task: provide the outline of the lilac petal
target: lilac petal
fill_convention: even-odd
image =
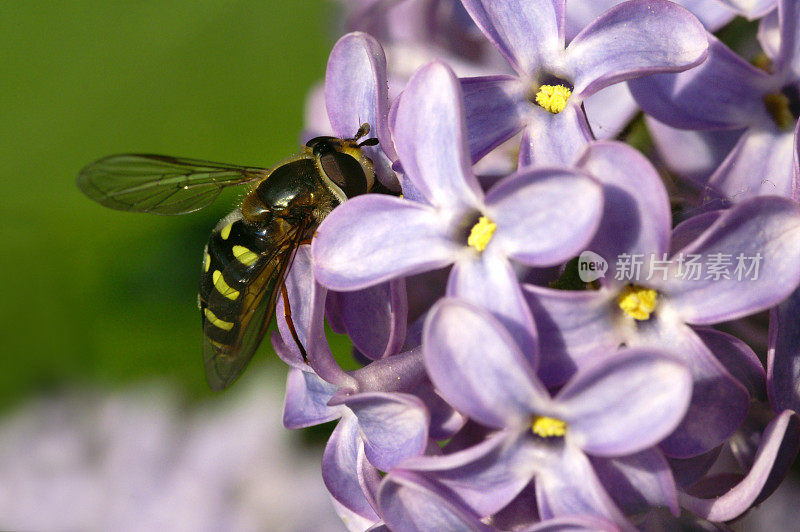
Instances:
[[[467,418],[459,413],[448,404],[433,388],[432,383],[424,382],[414,390],[414,394],[422,400],[430,413],[429,439],[440,441],[446,440],[451,438],[467,423]]]
[[[487,249],[483,253],[463,258],[454,265],[449,278],[447,288],[447,295],[460,298],[488,311],[500,322],[516,341],[517,345],[534,370],[538,362],[538,345],[535,325],[530,311],[525,301],[515,272],[507,259]]]
[[[567,7],[567,41],[572,40],[583,28],[589,24],[602,13],[613,6],[622,3],[623,0],[594,0],[590,2],[568,2]],[[719,29],[729,22],[736,15],[732,10],[709,0],[677,0],[676,3],[684,7],[699,19],[705,28],[713,32]]]
[[[792,168],[792,193],[791,198],[800,203],[800,120],[797,121],[794,132],[794,142]]]
[[[774,60],[777,56],[780,50],[780,44],[781,40],[778,10],[773,10],[761,19],[759,23],[757,37],[763,51],[768,58],[772,60],[774,66]]]
[[[291,368],[287,376],[286,392],[284,403],[283,422],[285,427],[289,429],[296,429],[321,424],[340,417],[343,413],[342,407],[332,407],[327,404],[330,399],[337,391],[337,387],[326,382],[313,373]]]
[[[525,101],[523,84],[518,78],[506,76],[463,78],[459,80],[462,88],[466,115],[467,136],[472,162],[478,161],[496,147],[519,132],[524,126],[525,120],[520,111],[520,103]]]
[[[600,456],[621,456],[638,452],[656,444],[673,431],[684,416],[692,393],[692,377],[685,364],[651,349],[627,349],[608,357],[601,363],[580,372],[564,386],[555,398],[568,426],[569,438],[589,454]]]
[[[748,19],[753,20],[760,18],[775,8],[777,1],[775,0],[719,0],[721,3],[726,5]]]
[[[571,167],[576,158],[593,138],[590,127],[584,112],[579,106],[569,105],[559,114],[553,114],[538,108],[530,109],[528,115],[528,127],[524,132],[520,148],[519,168],[530,166],[538,167],[551,166],[564,166]]]
[[[536,495],[533,479],[528,484],[512,501],[499,511],[495,513],[491,516],[491,524],[497,529],[504,531],[517,531],[527,528],[532,523],[537,523],[540,521],[536,507]]]
[[[431,530],[454,531],[469,531],[490,532],[493,528],[481,523],[477,514],[462,505],[458,499],[436,484],[413,472],[402,470],[397,470],[390,473],[381,483],[378,493],[378,504],[384,520],[393,531],[402,532],[423,532]]]
[[[690,458],[685,459],[671,458],[667,458],[678,486],[683,488],[694,484],[703,477],[708,472],[718,459],[723,448],[722,445],[706,453]]]
[[[523,76],[534,74],[539,68],[549,64],[556,53],[563,49],[564,41],[564,0],[463,0],[464,6],[477,25],[517,72]]]
[[[621,528],[612,522],[596,516],[585,515],[587,516],[569,516],[550,519],[528,527],[519,529],[518,532],[619,532]]]
[[[618,4],[625,0],[595,0],[591,2],[568,2],[566,6],[566,21],[565,19],[567,43],[572,41],[580,32],[584,28],[590,24],[603,13]]]
[[[628,526],[628,522],[606,491],[594,471],[586,456],[578,449],[570,445],[565,445],[561,449],[548,453],[547,459],[542,461],[535,477],[537,500],[540,516],[544,519],[583,514],[596,515]]]
[[[716,195],[720,195],[728,203],[737,203],[755,196],[770,195],[778,195],[791,198],[793,181],[792,176],[792,164],[795,148],[794,134],[790,132],[779,132],[773,129],[750,129],[742,135],[734,148],[709,179],[708,185]]]
[[[400,279],[381,284],[354,292],[329,293],[329,300],[337,300],[335,304],[339,318],[346,332],[357,349],[369,359],[374,360],[397,354],[405,338],[407,306],[404,280]]]
[[[729,334],[710,328],[696,328],[695,332],[727,370],[742,384],[746,387],[751,397],[761,400],[766,399],[766,375],[762,364],[755,352],[743,341]]]
[[[732,262],[730,279],[714,280],[714,276],[699,280],[683,279],[678,276],[674,260],[667,279],[662,290],[668,298],[670,308],[680,314],[686,322],[694,324],[712,324],[739,318],[773,306],[789,295],[800,281],[800,208],[790,200],[776,197],[759,197],[738,205],[724,214],[699,238],[681,251],[685,256],[701,255],[700,262],[708,265],[715,254],[730,255]],[[755,275],[736,274],[737,257],[757,257],[761,256],[757,279],[752,279]]]
[[[566,50],[567,69],[572,73],[575,95],[586,97],[611,84],[659,72],[679,72],[700,64],[707,56],[708,43],[705,29],[693,15],[680,6],[663,0],[633,0],[616,6],[606,12],[585,28],[569,45]]]
[[[800,322],[797,318],[800,308],[800,290],[795,290],[788,298],[771,311],[769,327],[769,340],[767,380],[770,404],[775,411],[788,410],[800,411],[800,359]]]
[[[354,32],[346,35],[339,39],[330,54],[327,68],[325,86],[326,108],[335,135],[345,138],[352,138],[360,125],[366,122],[372,127],[371,136],[379,138],[380,148],[367,154],[371,158],[382,181],[392,175],[389,159],[396,159],[386,117],[389,109],[386,59],[381,44],[373,37],[363,32]],[[388,158],[376,157],[381,149],[386,152]]]
[[[720,5],[715,2],[706,0],[678,0],[676,3],[680,4],[696,16],[710,32],[715,32],[724,26],[735,17],[735,13],[730,9]]]
[[[335,290],[356,290],[395,278],[440,268],[452,262],[463,246],[453,241],[448,235],[448,223],[439,212],[431,207],[394,197],[379,195],[365,195],[350,200],[333,211],[321,224],[312,243],[312,251],[314,258],[314,274],[318,281]]]
[[[631,340],[638,345],[647,345],[661,349],[668,346],[673,355],[681,357],[690,369],[693,377],[692,397],[689,409],[677,429],[660,444],[662,450],[669,457],[687,458],[705,453],[721,444],[739,427],[747,412],[750,403],[748,391],[722,365],[689,327],[683,324],[659,319],[654,324],[640,328],[638,335]]]
[[[734,147],[742,134],[742,130],[728,130],[696,131],[677,129],[664,124],[649,116],[645,116],[645,121],[660,158],[666,163],[669,168],[698,187],[704,187],[710,177]]]
[[[443,397],[458,410],[479,422],[492,427],[501,428],[511,425],[525,424],[535,407],[549,402],[549,395],[536,378],[530,365],[518,348],[512,336],[487,311],[461,300],[444,298],[432,308],[427,318],[423,335],[423,355],[430,378]]]
[[[315,282],[313,276],[313,271],[308,255],[309,246],[301,246],[296,253],[282,289],[290,302],[292,319],[300,342],[304,348],[308,346],[308,331],[315,329],[311,322],[315,310],[310,303],[314,301]],[[293,337],[291,331],[285,318],[288,314],[285,304],[284,294],[278,297],[275,312],[279,334],[272,333],[272,342],[278,356],[285,362],[292,367],[304,370],[308,369],[299,347]]]
[[[273,349],[278,357],[291,368],[303,371],[308,369],[306,362],[302,359],[302,355],[295,343],[291,341],[287,344],[283,339],[278,331],[271,331],[270,339]],[[282,316],[283,308],[283,304],[279,301],[276,313],[280,312]],[[280,319],[278,322],[280,328]]]
[[[489,191],[486,198],[486,215],[498,225],[491,244],[500,246],[509,257],[525,264],[543,267],[559,264],[580,252],[592,238],[600,221],[603,197],[602,187],[588,175],[576,171],[548,169],[522,170],[502,180]]]
[[[411,79],[398,104],[393,129],[396,150],[401,161],[406,178],[432,203],[438,206],[476,206],[480,204],[483,194],[476,178],[472,173],[467,141],[463,102],[459,82],[449,67],[439,62],[434,62],[420,69]]]
[[[554,387],[562,384],[576,372],[577,368],[590,361],[597,355],[611,352],[624,341],[622,335],[618,332],[613,307],[616,303],[616,291],[604,289],[596,291],[563,291],[529,285],[523,285],[523,292],[533,313],[540,342],[540,356],[538,373],[543,382],[549,387]]]
[[[680,513],[675,482],[668,463],[662,454],[654,447],[632,455],[615,458],[591,458],[594,470],[604,486],[613,486],[613,490],[609,492],[617,505],[628,515],[642,514],[654,507],[667,507],[677,517]]]
[[[736,518],[752,506],[764,500],[777,486],[784,477],[800,446],[800,421],[795,413],[787,410],[783,412],[770,423],[764,432],[754,465],[746,477],[737,485],[719,497],[711,499],[704,499],[687,495],[681,495],[681,505],[696,514],[712,521],[726,521]]]
[[[670,126],[685,129],[740,129],[755,123],[771,122],[763,103],[764,88],[768,75],[745,61],[709,33],[709,57],[702,65],[681,74],[661,74],[628,81],[631,92],[645,113]]]
[[[697,239],[715,223],[725,211],[717,210],[696,215],[678,224],[673,230],[670,245],[670,254],[676,254]]]
[[[418,472],[455,492],[466,504],[480,515],[490,515],[500,510],[516,497],[530,481],[533,475],[535,457],[531,455],[530,442],[523,436],[504,431],[488,437],[480,443],[461,451],[438,457],[422,456],[413,458],[403,464],[403,469],[408,469]]]
[[[375,518],[368,518],[350,510],[331,496],[330,501],[337,515],[342,522],[346,524],[347,530],[354,531],[385,532],[392,532],[387,529],[380,529],[381,524],[376,524]]]
[[[622,132],[627,124],[631,122],[637,111],[638,107],[626,84],[616,84],[605,88],[592,95],[582,102],[594,137],[598,139],[613,139]]]
[[[298,339],[308,354],[308,364],[324,380],[341,387],[352,387],[354,383],[353,379],[341,369],[331,353],[324,330],[324,315],[327,290],[314,280],[312,273],[312,264],[310,246],[304,245],[296,251],[290,271],[284,281],[284,285],[290,304],[292,320]],[[285,349],[293,353],[291,366],[305,368],[305,362],[300,365],[302,358],[297,345],[284,319],[278,319],[278,326]],[[276,312],[279,317],[287,315],[283,298],[279,298]]]
[[[332,331],[337,334],[345,334],[347,333],[341,314],[341,310],[339,307],[340,300],[339,299],[340,292],[329,291],[325,304],[325,317],[328,324]]]
[[[588,249],[598,253],[611,264],[615,263],[617,257],[624,253],[645,255],[654,253],[660,256],[668,250],[671,222],[671,214],[669,200],[661,179],[653,166],[641,153],[627,145],[617,142],[596,142],[591,144],[577,162],[577,167],[592,175],[603,185],[604,207],[601,224]]]
[[[372,362],[350,373],[356,386],[352,388],[361,392],[393,392],[398,391],[407,392],[415,390],[420,384],[426,381],[426,376],[420,346],[408,351]]]
[[[372,392],[355,394],[348,397],[344,404],[352,410],[358,420],[359,428],[364,441],[364,450],[368,461],[382,471],[389,471],[404,459],[421,454],[425,449],[428,439],[429,414],[423,403],[416,397],[406,394]]]
[[[365,461],[359,461],[359,457],[364,451],[358,428],[358,422],[353,415],[347,414],[341,420],[334,430],[326,446],[322,461],[322,475],[324,483],[335,500],[351,511],[374,522],[380,519],[370,505],[362,489],[359,478],[369,474],[369,470],[374,468]]]
[[[787,73],[790,78],[796,79],[800,74],[800,6],[795,0],[771,0],[769,3],[778,5],[778,14],[780,37],[780,47],[774,63],[775,71],[779,73]]]

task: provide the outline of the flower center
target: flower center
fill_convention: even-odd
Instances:
[[[467,241],[468,245],[479,251],[483,251],[487,246],[493,235],[497,227],[498,226],[485,216],[481,216],[476,224],[472,227]]]
[[[777,127],[784,131],[789,131],[793,129],[795,122],[800,115],[800,94],[795,86],[788,86],[777,93],[767,94],[764,98],[764,103],[767,110]]]
[[[624,288],[617,299],[619,306],[628,316],[641,321],[648,320],[656,305],[657,297],[657,292],[654,290],[635,285],[629,285]]]
[[[544,85],[540,86],[538,91],[535,96],[536,103],[546,110],[553,114],[557,114],[564,110],[568,100],[571,95],[571,90],[564,85]]]
[[[536,416],[531,425],[531,429],[533,433],[543,438],[556,437],[562,437],[566,434],[567,424],[566,422],[559,419],[542,416]]]

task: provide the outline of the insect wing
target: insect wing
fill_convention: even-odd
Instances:
[[[269,174],[269,170],[256,167],[248,167],[184,158],[145,154],[123,154],[109,156],[88,165],[78,175],[77,184],[81,191],[92,199],[107,207],[118,210],[172,215],[193,212],[211,204],[225,187],[249,182]]]
[[[203,353],[207,379],[211,388],[218,391],[230,386],[244,370],[262,341],[274,313],[280,289],[294,257],[309,224],[305,222],[295,227],[269,252],[261,255],[253,267],[251,276],[243,281],[245,286],[241,291],[240,297],[245,299],[237,320],[237,333],[234,341],[229,344],[218,343],[209,337],[215,326],[209,320],[205,313],[202,313],[204,332]],[[215,306],[213,298],[225,297],[222,293],[212,292],[208,304],[209,308]]]

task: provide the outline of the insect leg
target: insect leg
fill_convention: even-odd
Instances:
[[[291,315],[291,308],[286,288],[285,282],[281,286],[281,291],[284,304],[284,316],[294,341],[299,349],[303,358],[304,362],[308,363],[308,355],[298,336]]]

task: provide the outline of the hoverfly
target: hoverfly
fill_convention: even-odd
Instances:
[[[275,310],[278,295],[297,248],[310,240],[319,224],[335,207],[349,198],[381,188],[375,177],[373,163],[360,148],[378,144],[377,138],[357,142],[369,133],[369,124],[363,123],[353,138],[347,139],[326,136],[313,138],[296,154],[270,169],[224,164],[192,159],[146,154],[124,154],[105,157],[85,167],[77,177],[77,185],[88,197],[111,209],[170,215],[190,213],[209,206],[225,187],[243,184],[251,185],[240,206],[219,222],[204,249],[198,298],[204,334],[203,353],[207,379],[211,388],[217,391],[226,388],[240,375],[262,341]],[[287,322],[304,357],[306,353],[295,332],[287,310]]]

